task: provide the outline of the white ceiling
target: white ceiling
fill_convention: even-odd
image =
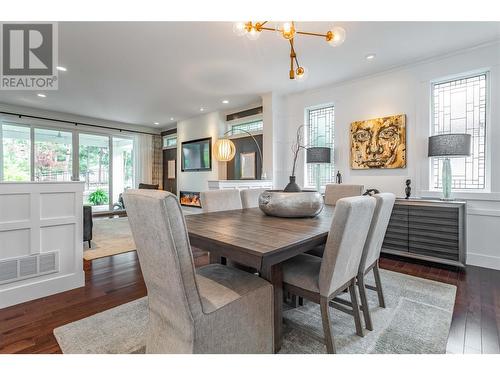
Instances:
[[[359,22],[337,23],[346,29],[347,35],[345,44],[333,49],[322,38],[298,36],[295,43],[299,61],[309,69],[307,81],[300,83],[288,79],[289,47],[285,40],[265,31],[256,42],[232,33],[232,23],[218,22],[65,22],[59,24],[59,64],[67,68],[68,72],[60,72],[59,91],[47,92],[47,98],[37,97],[36,93],[28,91],[0,91],[0,102],[57,111],[134,124],[151,126],[155,122],[160,122],[159,128],[169,127],[171,116],[177,121],[200,114],[200,106],[210,111],[241,107],[259,101],[259,94],[271,91],[287,93],[308,89],[375,73],[394,67],[500,38],[500,22]],[[309,31],[324,32],[331,28],[332,23],[316,22],[297,23],[297,28]],[[367,62],[365,55],[375,53],[377,58]],[[221,104],[222,99],[230,100],[230,104]]]

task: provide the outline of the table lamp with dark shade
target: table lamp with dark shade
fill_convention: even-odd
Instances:
[[[428,157],[444,157],[442,171],[443,200],[452,200],[451,196],[452,176],[450,157],[462,157],[471,155],[471,134],[442,134],[429,137],[428,144]]]
[[[320,164],[331,163],[331,148],[327,147],[311,147],[307,149],[307,153],[306,157],[307,163],[312,164],[316,164],[316,188],[319,193],[320,191]]]

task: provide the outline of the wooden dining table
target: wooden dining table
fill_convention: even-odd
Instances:
[[[274,289],[274,352],[280,351],[282,340],[283,282],[282,263],[288,259],[305,252],[325,243],[332,223],[334,207],[326,205],[318,216],[311,218],[283,218],[267,216],[259,208],[255,208],[186,215],[186,221],[191,245],[209,252],[211,262],[219,262],[222,257],[257,270],[261,276],[272,284]]]

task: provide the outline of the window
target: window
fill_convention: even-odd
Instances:
[[[113,137],[113,158],[112,162],[113,168],[113,179],[112,190],[113,202],[112,200],[113,205],[119,201],[119,195],[127,189],[134,187],[133,151],[133,139]]]
[[[177,146],[177,135],[175,134],[171,135],[167,135],[163,137],[163,149],[167,149],[176,148]]]
[[[3,123],[0,127],[0,130],[2,149],[0,164],[1,170],[0,176],[3,181],[31,181],[31,144],[30,127],[8,124]]]
[[[93,205],[95,210],[107,210],[109,206],[110,187],[109,180],[109,137],[100,135],[86,134],[81,133],[79,136],[79,169],[80,181],[85,181],[84,190],[84,202]]]
[[[135,186],[134,149],[134,139],[125,135],[116,136],[105,134],[89,134],[70,129],[42,128],[34,125],[0,122],[0,181],[70,181],[74,178],[85,182],[84,191],[84,203],[93,205],[95,210],[109,210],[121,208],[119,194]],[[79,147],[74,146],[73,141],[74,137],[78,137]]]
[[[35,181],[72,181],[72,132],[42,129],[34,129],[34,177]]]
[[[306,143],[308,147],[331,147],[333,156],[334,142],[334,105],[306,110],[307,123],[307,138]],[[320,181],[320,185],[324,186],[334,180],[334,164],[333,159],[331,164],[319,164]],[[306,171],[306,182],[307,186],[315,186],[316,182],[316,174],[318,170],[317,165],[307,164]]]
[[[231,126],[231,135],[236,135],[241,134],[243,133],[237,130],[240,130],[252,133],[253,132],[262,132],[263,130],[263,121],[261,120],[256,120],[258,121],[247,122],[249,123],[236,124]]]
[[[432,84],[432,127],[431,131],[433,135],[453,133],[467,133],[472,135],[472,152],[470,157],[451,158],[452,174],[452,188],[464,190],[485,189],[486,185],[485,177],[486,165],[486,116],[487,90],[487,73]],[[442,184],[441,178],[443,158],[431,158],[431,187],[435,189],[442,189]]]

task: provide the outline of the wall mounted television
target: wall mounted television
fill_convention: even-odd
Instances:
[[[181,169],[183,172],[192,171],[210,171],[212,168],[212,138],[204,138],[190,141],[182,142],[181,149]]]

